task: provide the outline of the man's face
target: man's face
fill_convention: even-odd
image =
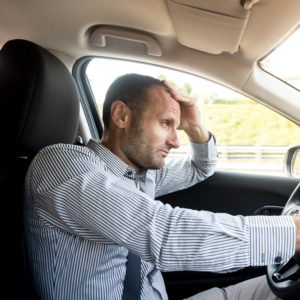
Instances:
[[[179,142],[176,129],[180,124],[180,106],[178,102],[174,100],[164,87],[157,86],[150,88],[147,92],[148,102],[144,111],[140,116],[133,115],[128,132],[122,143],[121,147],[123,152],[131,163],[139,170],[144,169],[157,169],[163,167],[165,163],[165,160],[171,148],[179,148]]]

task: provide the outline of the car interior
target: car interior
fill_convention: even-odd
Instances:
[[[2,253],[2,286],[12,299],[39,299],[32,286],[23,245],[23,202],[24,178],[31,160],[38,151],[48,145],[61,143],[85,145],[90,138],[101,138],[103,126],[85,70],[93,58],[110,58],[144,63],[177,70],[216,82],[253,99],[276,112],[296,125],[300,125],[300,93],[298,88],[264,70],[259,62],[281,44],[300,27],[300,2],[296,0],[283,1],[277,0],[226,0],[222,1],[188,0],[150,0],[146,1],[96,0],[79,1],[64,0],[40,1],[0,0],[0,89],[2,144],[0,171],[0,188],[4,205],[2,223],[4,234]],[[299,179],[289,174],[278,176],[232,172],[218,170],[210,178],[188,189],[162,196],[159,200],[172,205],[194,209],[245,215],[262,214],[280,214],[291,194],[299,183]],[[182,299],[214,286],[224,287],[266,273],[266,267],[250,267],[234,272],[218,274],[210,272],[198,272],[184,271],[163,273],[169,299]],[[300,276],[291,280],[299,287]],[[286,165],[293,161],[287,152]],[[293,146],[300,144],[300,140],[295,140]]]

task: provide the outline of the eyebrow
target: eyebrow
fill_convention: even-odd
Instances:
[[[174,117],[170,116],[166,117],[163,117],[160,119],[165,120],[171,121],[175,126],[176,120]],[[176,126],[176,130],[180,125],[180,119],[179,122],[178,126]]]

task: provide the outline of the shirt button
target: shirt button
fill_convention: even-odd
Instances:
[[[282,261],[281,257],[277,256],[275,259],[275,264],[280,264]]]

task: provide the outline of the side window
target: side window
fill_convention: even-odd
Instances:
[[[113,59],[95,58],[89,64],[86,72],[101,115],[102,107],[107,89],[114,79],[121,75],[128,73],[136,73],[148,75],[161,79],[166,79],[175,87],[196,101],[207,129],[214,134],[217,140],[218,154],[218,169],[223,170],[272,175],[283,175],[283,162],[286,151],[291,146],[296,144],[300,139],[300,131],[299,127],[284,117],[253,100],[222,86],[207,80],[181,72],[151,65]],[[181,147],[170,152],[170,158],[185,155],[189,150],[188,139],[183,131],[178,131]]]

